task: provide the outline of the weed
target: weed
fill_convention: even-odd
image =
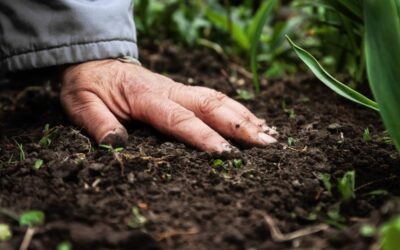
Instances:
[[[22,161],[26,160],[26,155],[23,148],[23,145],[18,143],[18,142],[15,141],[16,144],[18,148],[19,152],[19,157],[20,161]]]
[[[58,243],[57,250],[72,250],[72,246],[70,242],[66,241],[64,242],[63,242],[59,244]]]
[[[9,240],[12,236],[12,232],[9,226],[10,225],[4,224],[1,223],[0,226],[0,242],[3,241]]]
[[[147,220],[143,215],[142,216],[138,207],[134,206],[135,207],[132,207],[130,220],[128,222],[128,226],[134,229],[142,228],[147,222]]]
[[[369,128],[365,128],[363,134],[363,140],[366,142],[371,141],[371,138]]]
[[[43,224],[45,220],[45,215],[42,211],[36,210],[32,210],[24,213],[19,217],[19,222],[20,226],[25,226],[32,227],[39,226]]]
[[[345,173],[345,174],[338,182],[338,189],[341,196],[342,201],[346,201],[345,202],[355,198],[355,172],[353,171],[349,171]]]
[[[325,188],[329,193],[330,194],[331,194],[332,188],[331,179],[331,175],[326,173],[320,173],[318,176],[318,177],[321,181],[323,184]]]
[[[125,149],[122,147],[113,148],[111,145],[100,144],[99,147],[105,149],[109,152],[114,153],[118,153],[123,151]]]
[[[37,159],[34,164],[33,168],[36,170],[38,170],[42,167],[44,162],[43,161],[42,159]]]
[[[368,224],[363,225],[360,229],[360,234],[365,237],[372,237],[376,234],[376,230],[377,231],[375,227]]]
[[[240,159],[234,159],[233,162],[233,166],[236,168],[241,168],[243,164],[242,160]]]
[[[288,137],[287,142],[288,146],[293,146],[295,142],[294,138],[292,137]]]
[[[291,119],[296,117],[296,116],[295,112],[293,108],[288,108],[287,105],[285,101],[282,102],[282,107],[283,111],[287,114],[290,119],[291,117]]]
[[[51,130],[49,128],[49,124],[46,124],[43,130],[43,135],[39,142],[40,145],[44,147],[48,147],[51,143],[52,141],[50,137],[51,137]]]

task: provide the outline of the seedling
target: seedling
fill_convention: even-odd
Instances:
[[[39,226],[43,224],[44,224],[45,218],[45,216],[43,212],[38,210],[32,210],[24,213],[19,217],[19,222],[20,226],[25,226],[32,227]]]
[[[237,168],[241,168],[243,164],[242,160],[240,159],[234,159],[233,162],[234,167]]]
[[[346,201],[345,202],[355,198],[355,172],[353,171],[349,171],[345,173],[345,174],[338,182],[338,189],[340,193],[342,201]]]
[[[331,178],[330,174],[324,173],[325,174],[321,173],[318,176],[319,180],[320,179],[328,193],[331,194],[332,188]]]
[[[70,242],[66,241],[61,243],[57,246],[57,250],[72,250],[72,246]]]
[[[254,99],[255,98],[254,94],[249,92],[249,91],[241,89],[240,89],[236,90],[236,91],[238,95],[238,98],[241,100],[245,100],[245,101]]]
[[[360,234],[365,237],[372,237],[376,234],[376,230],[377,231],[375,227],[368,224],[363,225],[360,229]]]
[[[9,226],[10,225],[4,224],[0,224],[0,242],[3,241],[9,240],[12,236],[12,232]]]
[[[23,145],[18,143],[19,142],[15,142],[18,148],[19,152],[19,157],[20,161],[24,161],[26,158],[25,151],[24,153]]]
[[[364,129],[363,136],[363,140],[366,142],[371,141],[371,138],[369,128],[365,128],[367,129]]]
[[[123,151],[125,149],[122,147],[113,148],[111,145],[101,144],[100,143],[99,147],[107,150],[112,153],[118,153]]]
[[[46,147],[48,147],[51,143],[52,141],[50,137],[51,135],[51,130],[49,128],[49,124],[46,124],[43,131],[43,135],[39,142],[40,145]]]
[[[287,114],[290,119],[291,117],[291,119],[296,117],[296,116],[295,112],[293,108],[288,108],[287,105],[285,101],[282,102],[282,107],[283,111]]]
[[[36,160],[33,167],[35,170],[39,170],[43,165],[44,161],[43,163],[43,160],[39,159],[37,160]]]
[[[138,207],[134,206],[133,208],[132,206],[130,221],[129,219],[128,226],[134,229],[142,228],[147,222],[147,220],[143,215],[142,216]]]
[[[293,146],[295,142],[294,138],[292,137],[288,137],[287,142],[288,146]]]

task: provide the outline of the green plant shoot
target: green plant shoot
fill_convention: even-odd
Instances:
[[[380,242],[382,246],[382,250],[398,250],[400,245],[400,216],[398,216],[386,223],[382,226],[380,228]]]
[[[19,217],[19,223],[21,226],[25,226],[32,227],[39,226],[43,224],[45,220],[45,214],[41,211],[36,210],[32,210],[24,213]]]
[[[343,201],[348,201],[355,198],[355,172],[353,171],[349,171],[345,173],[345,174],[338,182],[338,189],[340,193],[341,197]]]

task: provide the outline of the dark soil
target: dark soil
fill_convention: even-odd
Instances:
[[[263,93],[254,100],[242,102],[256,114],[266,119],[269,125],[276,126],[281,135],[280,143],[264,148],[241,148],[241,154],[235,157],[244,163],[239,167],[233,158],[223,158],[226,166],[212,167],[214,160],[219,158],[196,150],[158,133],[144,124],[133,123],[127,125],[130,135],[129,144],[123,151],[114,153],[97,147],[84,132],[69,124],[58,103],[57,86],[41,85],[23,90],[1,90],[0,97],[1,132],[0,147],[0,207],[17,214],[34,209],[43,211],[46,216],[45,224],[36,228],[29,249],[55,249],[60,242],[69,241],[75,249],[298,249],[367,249],[377,247],[377,237],[362,237],[359,232],[363,224],[378,226],[400,211],[400,206],[394,197],[399,196],[400,158],[393,145],[387,142],[383,127],[377,114],[340,98],[311,77],[298,75],[277,81],[263,81]],[[237,88],[251,88],[251,80],[241,68],[208,51],[183,52],[171,46],[156,47],[142,51],[142,62],[152,69],[166,74],[177,80],[215,88],[235,97]],[[356,171],[356,198],[341,205],[342,220],[333,220],[327,213],[338,207],[340,197],[335,181],[351,169]],[[11,225],[14,237],[0,244],[0,250],[18,249],[27,230],[2,213],[0,222]],[[318,224],[330,225],[319,232],[286,241],[271,237],[271,231],[277,228],[284,234],[299,230],[315,229]],[[147,220],[145,225],[136,229],[131,229],[132,207],[137,207]],[[46,123],[51,124],[50,146],[41,146],[42,131]],[[331,174],[333,187],[331,195],[317,176],[321,173]],[[372,140],[367,142],[363,140],[363,130],[369,128]],[[22,145],[27,159],[21,160],[16,142]],[[45,163],[38,171],[32,167],[39,158]],[[282,108],[283,103],[295,113],[289,118],[290,112]],[[287,145],[288,137],[295,139],[292,147]],[[374,195],[370,193],[376,190],[387,190]]]

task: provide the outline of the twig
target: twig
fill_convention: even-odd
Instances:
[[[260,211],[257,212],[262,216],[263,216],[265,222],[268,226],[270,230],[272,239],[273,241],[278,242],[291,241],[295,239],[310,235],[321,231],[327,230],[330,227],[326,224],[319,224],[307,227],[284,235],[276,225],[274,219],[270,216]]]
[[[29,246],[34,234],[35,234],[35,228],[29,227],[28,228],[26,232],[23,240],[19,249],[20,250],[27,250]]]

